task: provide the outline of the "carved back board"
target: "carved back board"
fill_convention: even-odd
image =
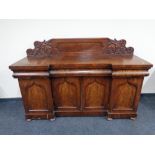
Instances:
[[[56,54],[65,53],[75,53],[88,52],[92,52],[94,53],[99,52],[103,54],[104,55],[119,55],[132,56],[134,51],[133,47],[126,47],[126,40],[118,40],[114,39],[114,40],[107,38],[91,38],[89,39],[53,39],[46,41],[40,42],[38,41],[34,42],[34,49],[28,49],[27,52],[27,56],[30,57],[49,57]]]

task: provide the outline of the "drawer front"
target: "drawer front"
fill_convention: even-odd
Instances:
[[[84,79],[83,77],[82,90],[82,102],[83,108],[81,108],[85,111],[90,111],[94,110],[94,111],[98,110],[102,110],[107,108],[109,95],[110,91],[110,78],[96,77],[85,77]]]

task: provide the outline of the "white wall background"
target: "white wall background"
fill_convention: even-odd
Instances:
[[[39,41],[46,40],[53,38],[67,38],[71,37],[72,38],[76,37],[80,38],[97,37],[108,37],[112,39],[114,38],[119,39],[127,39],[127,46],[133,46],[135,50],[135,55],[139,56],[149,61],[155,65],[155,20],[0,20],[0,98],[4,98],[19,97],[21,96],[19,88],[17,79],[12,79],[12,72],[8,68],[9,65],[26,56],[26,48],[33,48],[33,42],[37,40]],[[142,93],[155,93],[155,70],[153,67],[150,71],[150,76],[145,78],[143,86]]]

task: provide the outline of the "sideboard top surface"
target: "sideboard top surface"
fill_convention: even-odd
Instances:
[[[74,57],[60,56],[59,58],[58,56],[47,58],[28,58],[26,57],[11,65],[10,68],[10,69],[15,70],[48,70],[50,65],[52,69],[70,69],[89,68],[116,68],[121,69],[125,68],[134,69],[148,69],[152,67],[152,64],[136,56],[135,55],[129,58],[127,57],[118,56],[112,57],[89,57],[85,55],[84,56]]]
[[[16,71],[47,70],[51,67],[51,69],[77,69],[84,68],[82,69],[94,68],[98,69],[99,68],[126,69],[148,69],[152,67],[152,64],[138,57],[133,54],[134,49],[131,47],[126,47],[126,41],[124,40],[116,41],[118,40],[113,40],[106,38],[98,38],[94,39],[52,39],[48,41],[40,42],[34,42],[35,49],[27,49],[27,57],[24,58],[13,64],[9,66],[11,70]]]

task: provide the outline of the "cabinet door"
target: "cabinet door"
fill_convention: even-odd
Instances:
[[[26,114],[27,116],[30,115],[36,118],[40,118],[45,117],[43,118],[52,117],[50,115],[52,114],[53,106],[52,102],[51,87],[50,80],[45,78],[30,78],[28,79],[19,79],[19,83],[21,91],[22,97],[23,97]],[[46,114],[50,114],[48,115]]]
[[[83,110],[87,111],[88,110],[102,110],[107,108],[108,100],[109,96],[110,84],[110,80],[109,78],[99,77],[85,77],[87,78],[83,78],[82,91],[83,97],[82,95],[82,100]]]
[[[110,111],[113,112],[120,113],[120,114],[122,113],[120,112],[129,114],[130,110],[132,112],[136,112],[140,96],[141,90],[143,79],[142,77],[139,77],[135,78],[114,78],[112,82],[111,100],[110,105]]]
[[[71,111],[76,110],[74,111],[79,111],[80,107],[80,79],[75,77],[66,77],[62,78],[53,78],[52,81],[53,99],[56,110]]]

